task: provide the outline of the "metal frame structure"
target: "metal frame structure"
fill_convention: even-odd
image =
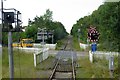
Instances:
[[[46,39],[47,41],[48,38],[52,38],[52,45],[54,43],[54,39],[53,41],[54,35],[54,30],[48,30],[45,28],[40,29],[42,28],[38,28],[37,36],[37,40],[42,40],[42,43],[44,43]]]
[[[0,11],[2,12],[2,32],[10,32],[8,31],[15,32],[22,32],[22,28],[23,30],[21,23],[22,25],[21,15],[20,11],[17,10],[13,8],[8,8],[10,9],[0,9],[4,11]],[[14,13],[14,22],[12,23],[6,23],[5,20],[5,13]],[[12,25],[13,28],[11,29],[10,30],[9,25]]]

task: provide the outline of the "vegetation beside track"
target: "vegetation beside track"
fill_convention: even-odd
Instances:
[[[83,51],[83,49],[81,49],[79,44],[78,39],[77,37],[73,37],[73,49],[76,51]],[[66,40],[67,42],[67,37],[63,39],[58,41],[57,43],[56,50],[60,50],[63,45],[65,45]],[[72,43],[71,42],[71,44],[72,44]]]
[[[67,42],[67,37],[65,37],[65,38],[57,41],[56,50],[61,50],[62,47],[65,46],[66,40]]]
[[[104,58],[102,59],[94,58],[94,63],[91,63],[88,58],[89,57],[85,57],[83,58],[79,58],[78,63],[79,63],[79,67],[77,69],[76,74],[76,78],[79,80],[79,78],[110,78],[109,69],[109,61]],[[119,73],[118,72],[118,57],[114,57],[115,65],[114,64],[114,69],[115,69],[113,74],[114,78],[118,78]]]
[[[1,52],[0,55],[0,80],[2,77],[2,61]]]
[[[49,58],[42,62],[35,68],[33,62],[33,54],[31,53],[27,53],[20,51],[16,50],[12,51],[14,52],[13,56],[14,54],[14,77],[17,78],[48,78],[51,73],[49,70],[50,68],[48,67],[52,67],[50,65],[53,59],[54,58],[50,56]],[[6,47],[3,48],[2,61],[2,78],[9,78],[9,62],[8,55],[8,51]]]
[[[81,49],[79,44],[78,39],[77,37],[73,37],[73,46],[75,51],[82,51],[82,49]]]
[[[57,40],[56,50],[60,50],[60,49],[63,44],[63,41],[65,40],[59,40],[58,42]]]
[[[100,44],[99,50],[112,51],[113,51],[119,52],[120,51],[119,46],[120,48],[120,35],[119,37],[120,31],[120,27],[117,25],[120,25],[119,20],[120,20],[120,16],[117,14],[120,14],[120,2],[107,2],[103,3],[102,5],[100,5],[98,9],[92,12],[93,13],[87,16],[85,16],[76,21],[76,24],[74,24],[71,30],[71,35],[75,36],[73,37],[79,37],[77,36],[79,35],[80,39],[81,42],[82,40],[82,43],[87,44],[87,31],[88,33],[87,29],[88,30],[91,24],[92,25],[95,27],[96,27],[96,28],[100,34],[98,44]],[[78,29],[80,29],[80,30],[79,34],[78,34]]]

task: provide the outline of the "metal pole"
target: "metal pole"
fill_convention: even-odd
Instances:
[[[44,28],[43,30],[43,46],[44,44]]]
[[[13,63],[14,65],[13,60],[13,54],[12,41],[12,32],[10,32],[12,31],[8,32],[8,48],[9,60],[9,66],[10,76],[10,80],[13,80],[14,74],[14,67]]]
[[[114,56],[113,55],[109,57],[109,66],[110,74],[111,78],[113,78],[114,66]]]
[[[3,13],[2,15],[3,11],[3,1],[1,0],[1,13],[2,23],[0,27],[0,65],[2,65],[2,33],[3,21]],[[0,68],[0,77],[1,75],[0,79],[2,79],[2,68]]]
[[[42,29],[43,37],[43,46],[42,44],[43,47],[43,51],[42,51],[44,55],[44,28]]]
[[[78,30],[78,44],[79,42],[79,28]]]
[[[90,43],[88,42],[90,42],[88,38],[87,39],[88,49],[88,53],[90,49]]]
[[[18,10],[17,12],[15,11],[17,14],[17,21],[16,19],[17,23],[15,21],[15,29],[17,27],[18,29]]]
[[[78,29],[78,40],[80,44],[80,29]]]
[[[2,24],[1,25],[3,29],[3,0],[1,0],[1,12]]]
[[[54,30],[52,30],[52,44],[54,44]]]
[[[53,43],[53,33],[52,35],[52,45]]]

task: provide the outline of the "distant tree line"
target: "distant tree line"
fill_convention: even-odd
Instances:
[[[54,30],[54,43],[55,43],[59,40],[64,38],[64,37],[68,35],[68,33],[67,33],[65,28],[63,24],[61,22],[53,21],[52,14],[53,16],[53,12],[48,9],[47,9],[45,14],[39,17],[40,16],[37,16],[32,20],[29,19],[28,24],[28,26],[24,26],[25,28],[25,32],[18,32],[20,33],[17,32],[13,33],[12,38],[13,36],[13,42],[19,42],[19,39],[26,38],[33,38],[34,40],[34,42],[37,38],[37,34],[38,28],[46,28],[48,30]],[[7,44],[8,40],[7,39],[7,33],[5,32],[3,32],[2,37],[2,42],[3,44]],[[48,42],[50,42],[49,39]]]
[[[120,12],[120,2],[105,2],[104,4],[100,6],[97,10],[93,11],[93,13],[92,14],[79,19],[76,23],[77,24],[74,24],[72,28],[71,33],[73,36],[78,37],[79,34],[80,36],[80,41],[84,43],[87,43],[87,29],[88,29],[90,25],[92,25],[96,27],[100,34],[100,38],[98,44],[100,44],[100,46],[99,46],[101,50],[115,51],[119,51],[120,49],[119,50],[120,46],[120,14],[119,16]],[[78,33],[78,29],[80,29],[80,33]]]

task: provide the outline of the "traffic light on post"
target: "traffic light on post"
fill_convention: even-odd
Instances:
[[[4,23],[14,23],[14,12],[4,12]]]

